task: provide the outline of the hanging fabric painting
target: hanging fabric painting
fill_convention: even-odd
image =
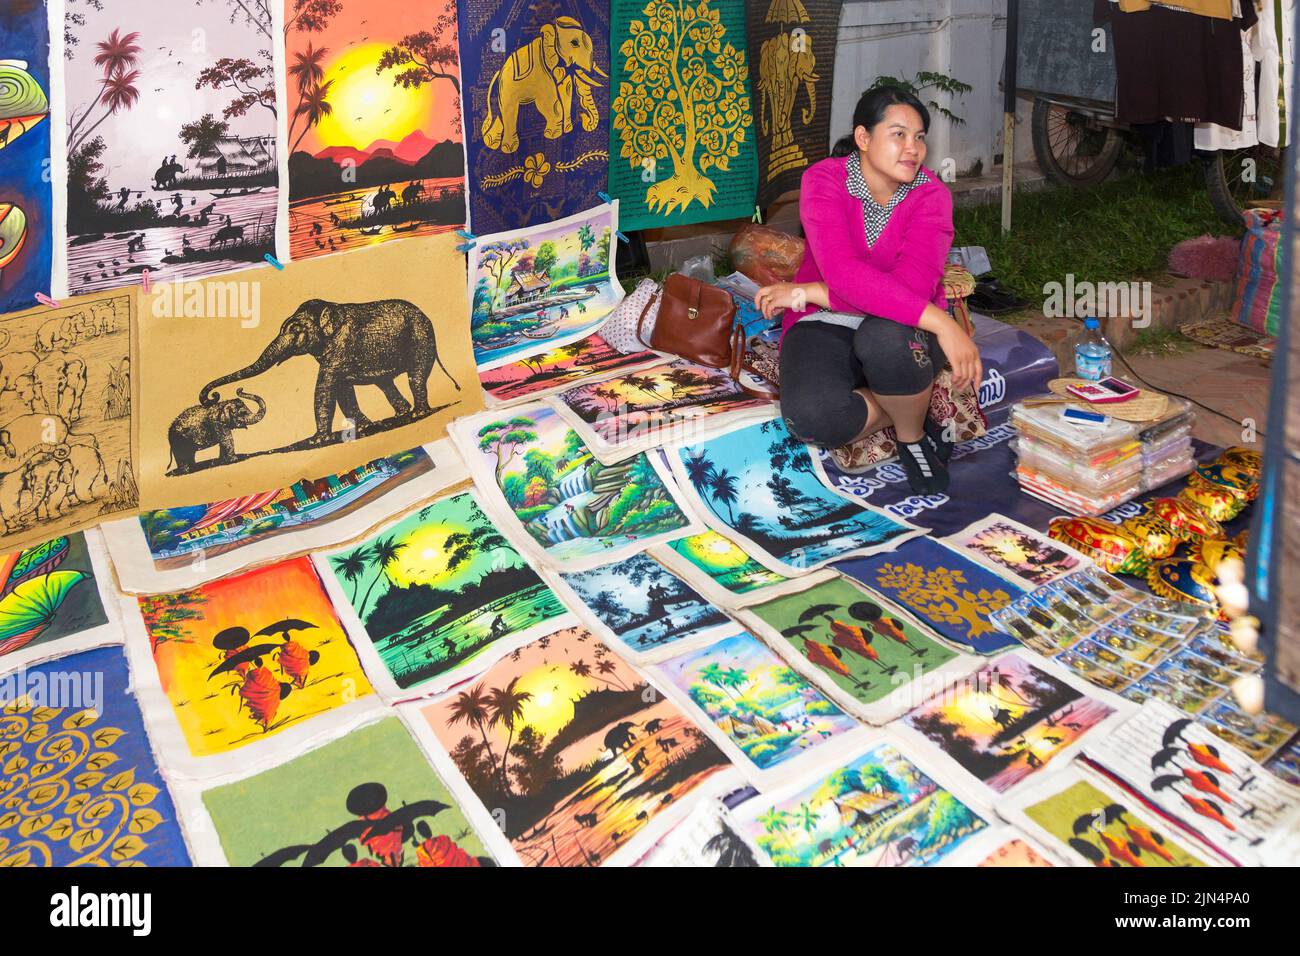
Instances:
[[[39,308],[0,318],[0,521],[0,549],[31,544],[101,521],[105,516],[137,508],[137,465],[133,457],[133,314],[136,298],[125,291],[64,300],[57,308]]]
[[[154,283],[210,276],[256,264],[275,251],[278,185],[276,81],[272,55],[274,30],[269,3],[240,4],[237,11],[203,0],[173,0],[149,4],[82,4],[67,23],[69,57],[65,66],[67,178],[67,288],[59,292],[81,293],[139,283],[146,268]]]
[[[0,13],[4,39],[0,40],[0,313],[31,307],[36,293],[50,293],[53,216],[49,170],[51,137],[49,114],[49,39],[44,2],[8,3]]]
[[[285,21],[290,255],[294,260],[365,247],[395,239],[452,231],[465,223],[465,187],[460,106],[460,80],[454,0],[413,3],[402,0],[304,4],[301,0],[285,0]]]
[[[609,193],[622,202],[622,228],[632,230],[753,216],[758,169],[743,0],[612,0],[611,151]]]
[[[756,134],[759,170],[758,205],[765,208],[785,192],[798,189],[804,169],[829,155],[832,88],[842,0],[752,0],[746,6],[752,85],[759,115]]]
[[[460,4],[459,26],[464,88],[471,205],[470,228],[477,235],[501,232],[561,219],[596,205],[606,184],[609,161],[609,3],[590,0],[468,0]]]

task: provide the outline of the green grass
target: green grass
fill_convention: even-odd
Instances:
[[[1132,344],[1126,351],[1130,354],[1145,356],[1162,356],[1182,353],[1195,350],[1202,346],[1171,329],[1149,329],[1138,333]]]
[[[1002,235],[1000,204],[954,210],[955,246],[982,245],[987,250],[994,274],[1005,284],[1033,302],[1041,301],[1044,284],[1065,281],[1066,273],[1073,273],[1076,282],[1128,281],[1135,279],[1160,280],[1165,274],[1168,251],[1180,241],[1203,234],[1232,235],[1234,230],[1219,220],[1209,203],[1199,163],[1150,175],[1130,174],[1087,190],[1053,188],[1043,191],[1018,193],[1014,196],[1011,234]]]

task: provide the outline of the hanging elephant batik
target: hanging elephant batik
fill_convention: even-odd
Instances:
[[[747,26],[757,127],[755,132],[759,171],[757,204],[765,208],[785,192],[798,189],[804,169],[828,155],[833,76],[842,0],[761,0],[747,4]]]
[[[471,230],[478,235],[512,230],[560,219],[596,205],[606,184],[609,156],[609,5],[591,0],[526,2],[522,0],[471,0],[458,5],[471,207]]]
[[[754,213],[757,160],[749,62],[746,48],[744,4],[741,0],[700,0],[698,5],[678,0],[612,0],[611,145],[609,193],[620,201],[622,229],[631,230],[750,216]]]

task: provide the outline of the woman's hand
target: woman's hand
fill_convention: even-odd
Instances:
[[[938,342],[952,368],[954,389],[962,390],[968,387],[977,387],[982,379],[982,364],[978,349],[969,335],[953,320],[949,319],[937,332]]]
[[[766,318],[770,319],[780,312],[789,309],[803,309],[813,306],[827,307],[825,282],[799,283],[783,282],[761,287],[755,296],[755,304]]]

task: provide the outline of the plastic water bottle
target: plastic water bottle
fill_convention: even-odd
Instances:
[[[1112,372],[1112,348],[1100,331],[1100,324],[1098,318],[1088,316],[1085,320],[1085,329],[1075,344],[1075,374],[1078,378],[1094,382],[1110,376]]]

